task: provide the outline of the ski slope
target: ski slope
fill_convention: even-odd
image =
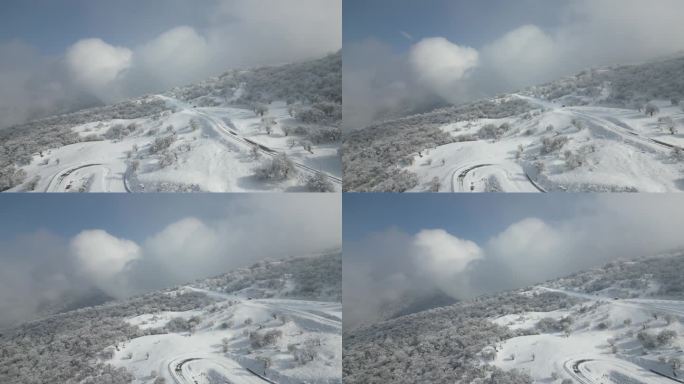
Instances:
[[[673,159],[674,148],[684,149],[684,133],[667,133],[660,118],[671,118],[680,131],[684,131],[684,113],[679,107],[671,106],[669,101],[657,101],[661,113],[651,117],[639,111],[588,105],[569,107],[528,95],[514,94],[506,97],[525,100],[538,109],[530,113],[502,119],[480,119],[447,124],[441,129],[453,136],[456,142],[434,148],[428,148],[416,154],[412,164],[403,168],[418,176],[418,185],[410,192],[422,192],[432,189],[437,180],[440,192],[578,192],[597,191],[680,192],[684,190],[684,162]],[[500,126],[508,124],[509,128],[499,139],[478,139],[479,130],[488,125]],[[568,140],[562,146],[547,153],[542,151],[542,141],[559,137]],[[569,165],[568,154],[580,159],[581,165]]]

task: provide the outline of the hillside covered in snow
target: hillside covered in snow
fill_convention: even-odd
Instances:
[[[681,192],[684,188],[684,112],[680,103],[684,95],[684,58],[676,58],[643,64],[592,69],[558,81],[490,99],[380,123],[344,134],[344,189],[350,191],[433,192]]]
[[[0,383],[179,383],[341,383],[342,313],[341,300],[341,260],[339,251],[315,256],[263,262],[219,276],[125,300],[59,314],[3,331],[0,337]]]
[[[232,70],[203,82],[110,105],[47,118],[0,130],[0,191],[73,192],[243,192],[247,191],[330,192],[341,190],[341,160],[339,150],[341,139],[341,52],[318,60],[250,70]]]
[[[343,356],[345,383],[411,383],[420,382],[443,383],[556,383],[560,384],[581,383],[681,383],[684,356],[684,287],[681,277],[684,270],[684,252],[679,251],[635,260],[613,261],[601,267],[522,289],[464,301],[451,306],[416,313],[346,332]]]

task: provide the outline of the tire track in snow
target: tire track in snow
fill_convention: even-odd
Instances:
[[[478,169],[489,167],[499,167],[495,164],[491,164],[488,163],[484,164],[477,164],[464,169],[460,167],[454,168],[451,175],[451,193],[462,192],[474,192],[474,184],[470,190],[467,189],[465,185],[465,180],[470,173]],[[533,181],[527,173],[523,172],[526,179],[535,189],[541,193],[546,193],[546,191]],[[510,181],[509,173],[502,169],[508,178]],[[502,192],[511,192],[505,190]]]
[[[92,163],[69,168],[63,169],[55,174],[51,179],[45,189],[45,192],[64,192],[67,190],[62,190],[56,191],[55,189],[59,188],[66,178],[75,172],[82,169],[99,166],[104,167],[103,163]],[[124,187],[126,191],[130,193],[126,185],[125,180],[123,180]]]
[[[618,359],[596,358],[575,358],[567,360],[563,364],[564,370],[575,380],[582,384],[603,384],[607,378],[611,382],[615,382],[609,379],[609,373],[616,372],[644,383],[661,384],[665,384],[681,382],[663,374],[646,369],[627,361]],[[606,365],[602,368],[600,365]]]
[[[251,148],[255,146],[262,154],[273,158],[279,154],[279,152],[268,147],[246,138],[240,136],[234,131],[228,127],[221,121],[205,112],[194,110],[196,114],[203,117],[208,120],[222,131],[228,134],[229,138]],[[338,185],[342,185],[342,179],[322,171],[317,170],[304,164],[293,161],[296,167],[307,173],[313,174],[322,173],[328,177],[332,182]]]
[[[211,358],[201,357],[190,357],[179,360],[174,360],[169,363],[168,368],[170,373],[176,384],[197,384],[198,382],[192,374],[189,364],[193,362],[197,362],[203,360],[211,363],[217,367],[223,368],[221,374],[232,384],[265,384],[263,383],[278,384],[273,381],[257,373],[251,369],[242,366],[232,360],[228,360],[232,363],[230,367],[223,363]]]

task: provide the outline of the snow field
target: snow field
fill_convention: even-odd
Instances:
[[[669,106],[669,101],[657,102],[661,112],[651,117],[641,112],[616,108],[587,106],[569,107],[529,96],[513,95],[534,104],[540,109],[522,115],[504,119],[481,119],[447,124],[441,129],[460,141],[435,148],[426,149],[415,155],[413,163],[403,168],[417,175],[419,183],[412,191],[468,192],[623,191],[656,192],[672,192],[684,190],[684,163],[673,158],[673,146],[684,147],[684,114],[680,107]],[[479,134],[486,126],[503,127],[496,138],[484,139]],[[673,135],[664,127],[669,119],[682,131]]]
[[[566,378],[588,383],[619,383],[616,378],[627,377],[647,383],[673,382],[650,371],[655,366],[659,372],[672,375],[672,371],[662,362],[674,357],[682,357],[684,344],[682,318],[684,302],[678,301],[639,299],[622,300],[601,296],[576,293],[567,291],[571,295],[587,300],[571,308],[547,313],[533,312],[506,315],[491,320],[496,324],[518,330],[528,330],[535,334],[513,338],[496,344],[496,356],[491,363],[505,370],[516,369],[529,373],[536,382],[554,383]],[[674,331],[678,336],[669,344],[649,349],[644,347],[638,338],[639,332],[645,331],[655,335],[664,330]],[[572,319],[568,331],[543,331],[537,325],[543,318],[559,321],[567,317]],[[550,291],[565,292],[560,290]]]
[[[287,143],[292,136],[286,137],[280,126],[299,124],[289,116],[284,102],[273,102],[266,118],[277,123],[270,136],[263,129],[262,118],[250,110],[233,107],[216,107],[198,108],[167,96],[157,95],[150,97],[163,99],[170,109],[158,116],[128,120],[113,120],[87,123],[73,128],[80,136],[91,140],[53,149],[36,155],[31,163],[23,168],[27,174],[27,180],[37,179],[34,192],[129,192],[162,191],[252,192],[263,191],[304,191],[304,177],[317,171],[330,175],[337,189],[341,190],[341,185],[335,180],[341,176],[341,162],[336,144],[312,145],[312,154],[298,144],[293,147]],[[274,153],[285,153],[296,163],[301,164],[298,176],[284,181],[266,182],[255,177],[254,168]],[[105,139],[109,130],[118,125],[133,127],[118,139]],[[157,138],[173,137],[167,150],[151,150]],[[262,151],[258,159],[254,158],[252,148],[255,143],[269,149],[270,153]]]
[[[186,287],[191,291],[203,292],[222,301],[201,310],[182,312],[164,312],[140,315],[126,320],[130,324],[145,329],[158,329],[160,333],[142,337],[115,346],[114,358],[110,362],[118,367],[124,367],[135,375],[135,383],[153,382],[152,370],[168,383],[185,382],[209,383],[209,376],[222,377],[232,383],[265,383],[253,372],[283,383],[307,382],[316,383],[341,382],[341,303],[334,303],[279,299],[255,299],[242,295],[232,295]],[[175,318],[198,322],[192,330],[169,333],[164,327]],[[303,362],[295,361],[296,350],[311,350],[311,358]],[[268,366],[264,368],[264,361],[268,361]],[[264,335],[275,335],[270,339]]]

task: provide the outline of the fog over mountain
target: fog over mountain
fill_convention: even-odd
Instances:
[[[134,1],[117,2],[113,5],[102,2],[79,2],[70,0],[57,7],[49,4],[30,2],[6,2],[0,7],[1,21],[7,28],[0,33],[0,128],[56,113],[115,101],[152,92],[158,92],[220,74],[227,69],[279,64],[317,58],[341,48],[341,1],[294,0],[287,3],[275,0],[214,0],[199,2],[175,1],[153,1],[143,5]],[[86,15],[78,19],[73,15]]]
[[[13,325],[51,313],[108,299],[121,299],[243,267],[260,260],[319,254],[340,247],[341,216],[339,196],[332,194],[319,196],[293,195],[289,197],[280,195],[264,196],[237,195],[223,198],[174,196],[166,199],[146,199],[143,204],[135,203],[136,216],[125,216],[134,213],[127,209],[117,212],[123,199],[125,205],[132,205],[130,197],[108,198],[104,195],[93,200],[95,204],[73,202],[65,204],[69,199],[45,198],[39,203],[28,197],[20,198],[15,207],[7,210],[2,227],[11,226],[11,220],[22,220],[21,229],[7,229],[0,240],[0,328]],[[89,207],[111,217],[108,223],[89,215],[73,216],[73,210]],[[140,220],[148,225],[119,225],[131,220]],[[177,214],[167,214],[166,210],[179,210]]]
[[[442,292],[456,300],[466,300],[485,294],[519,288],[596,266],[617,258],[639,257],[684,247],[680,229],[684,223],[681,199],[678,195],[589,197],[574,195],[501,198],[495,195],[479,195],[474,197],[449,200],[448,195],[418,196],[413,199],[387,201],[380,207],[361,198],[345,200],[345,221],[350,220],[349,226],[364,220],[372,221],[351,235],[345,234],[343,291],[345,311],[345,327],[352,328],[376,322],[401,311],[414,300],[425,301],[435,296],[434,291]],[[381,210],[394,212],[388,220],[393,220],[393,224],[384,224],[382,219],[374,219]],[[375,229],[364,234],[371,227]]]
[[[364,7],[361,1],[352,1],[345,5],[349,18],[362,20],[349,23],[351,32],[345,30],[344,53],[345,126],[349,129],[363,128],[373,121],[426,111],[445,104],[457,104],[541,83],[588,68],[606,65],[636,63],[665,57],[684,50],[684,28],[678,16],[684,12],[684,3],[677,0],[657,0],[650,2],[635,0],[569,0],[550,3],[539,0],[527,0],[508,4],[504,1],[488,1],[471,4],[466,1],[438,2],[430,9],[412,9],[410,4],[392,5],[398,8],[380,16],[380,8]],[[378,17],[383,21],[373,23]]]

